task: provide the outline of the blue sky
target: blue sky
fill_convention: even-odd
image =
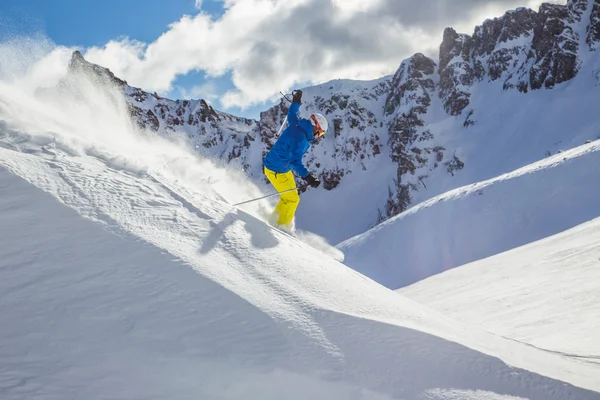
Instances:
[[[102,46],[111,40],[124,36],[147,43],[153,42],[168,29],[168,25],[179,20],[184,14],[195,15],[199,13],[194,0],[105,0],[101,1],[81,0],[0,0],[0,40],[6,40],[16,36],[42,34],[58,45],[80,47]],[[166,94],[172,98],[181,98],[187,90],[205,83],[204,72],[191,71],[184,75],[178,76],[173,82],[174,89]],[[203,0],[202,11],[210,14],[212,18],[217,18],[224,12],[222,0]],[[237,115],[254,118],[258,118],[258,113],[266,108],[264,104],[243,110],[237,106],[226,110]],[[214,80],[219,92],[224,92],[234,87],[230,80],[232,74],[228,73]]]
[[[451,25],[460,32],[471,33],[475,25],[480,24],[487,18],[501,15],[507,10],[521,6],[538,7],[540,0],[430,0],[423,2],[391,0],[227,0],[225,9],[224,0],[0,0],[0,42],[16,36],[42,34],[60,46],[79,48],[88,60],[108,68],[131,85],[172,98],[205,98],[216,108],[240,116],[255,118],[280,99],[279,93],[335,79],[376,79],[395,72],[402,61],[418,51],[436,59],[444,28]],[[567,0],[549,0],[563,3]]]
[[[166,30],[167,25],[180,19],[182,15],[198,13],[193,0],[104,0],[100,1],[90,0],[1,0],[0,5],[0,35],[5,36],[6,34],[43,32],[51,39],[58,44],[69,46],[99,46],[119,36],[126,35],[134,39],[146,42],[152,42]],[[202,6],[204,10],[218,16],[223,10],[221,1],[205,1]]]

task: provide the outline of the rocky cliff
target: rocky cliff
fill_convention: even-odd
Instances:
[[[520,8],[508,12],[501,17],[487,20],[481,25],[476,27],[472,36],[458,34],[451,28],[446,28],[440,50],[440,59],[439,68],[440,80],[439,95],[444,101],[444,106],[449,115],[458,115],[469,106],[470,89],[475,81],[501,81],[506,89],[517,89],[522,92],[543,88],[551,88],[574,77],[581,66],[579,55],[580,48],[586,44],[590,49],[594,49],[599,40],[598,30],[600,26],[598,19],[600,4],[599,0],[570,0],[567,5],[543,3],[538,12],[525,8]]]

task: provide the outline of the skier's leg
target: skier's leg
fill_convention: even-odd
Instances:
[[[265,175],[276,190],[277,186],[276,179],[277,174],[273,171],[263,166],[263,170]],[[277,221],[279,216],[279,210],[278,212],[279,202],[273,211],[272,210],[271,216],[270,216],[268,221],[270,225],[275,226],[277,225]]]
[[[299,196],[296,190],[294,190],[280,194],[280,199],[274,211],[278,225],[284,225],[291,229],[295,212],[299,203]],[[264,170],[266,176],[277,191],[280,192],[296,188],[295,180],[292,172],[291,171],[284,173],[276,173],[266,168]]]
[[[283,225],[292,230],[294,216],[300,200],[297,190],[292,190],[281,194],[279,203],[277,207],[279,213],[278,224]],[[278,191],[284,191],[292,189],[296,189],[296,183],[292,171],[291,171],[277,175]]]

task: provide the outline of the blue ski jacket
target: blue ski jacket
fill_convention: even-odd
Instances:
[[[289,108],[287,117],[288,127],[284,130],[274,145],[264,158],[264,166],[269,169],[277,173],[289,172],[292,168],[300,176],[304,178],[310,173],[303,164],[301,159],[310,146],[310,142],[314,142],[313,130],[312,125],[309,119],[299,118],[298,114],[300,103],[292,103]]]

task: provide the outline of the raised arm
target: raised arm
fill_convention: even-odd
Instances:
[[[290,126],[294,126],[298,124],[299,120],[298,114],[300,106],[300,104],[295,102],[290,105],[288,112],[287,119],[288,123]]]
[[[294,90],[293,95],[292,102],[288,110],[287,120],[290,126],[295,126],[299,121],[298,114],[301,103],[302,94],[302,90]]]

